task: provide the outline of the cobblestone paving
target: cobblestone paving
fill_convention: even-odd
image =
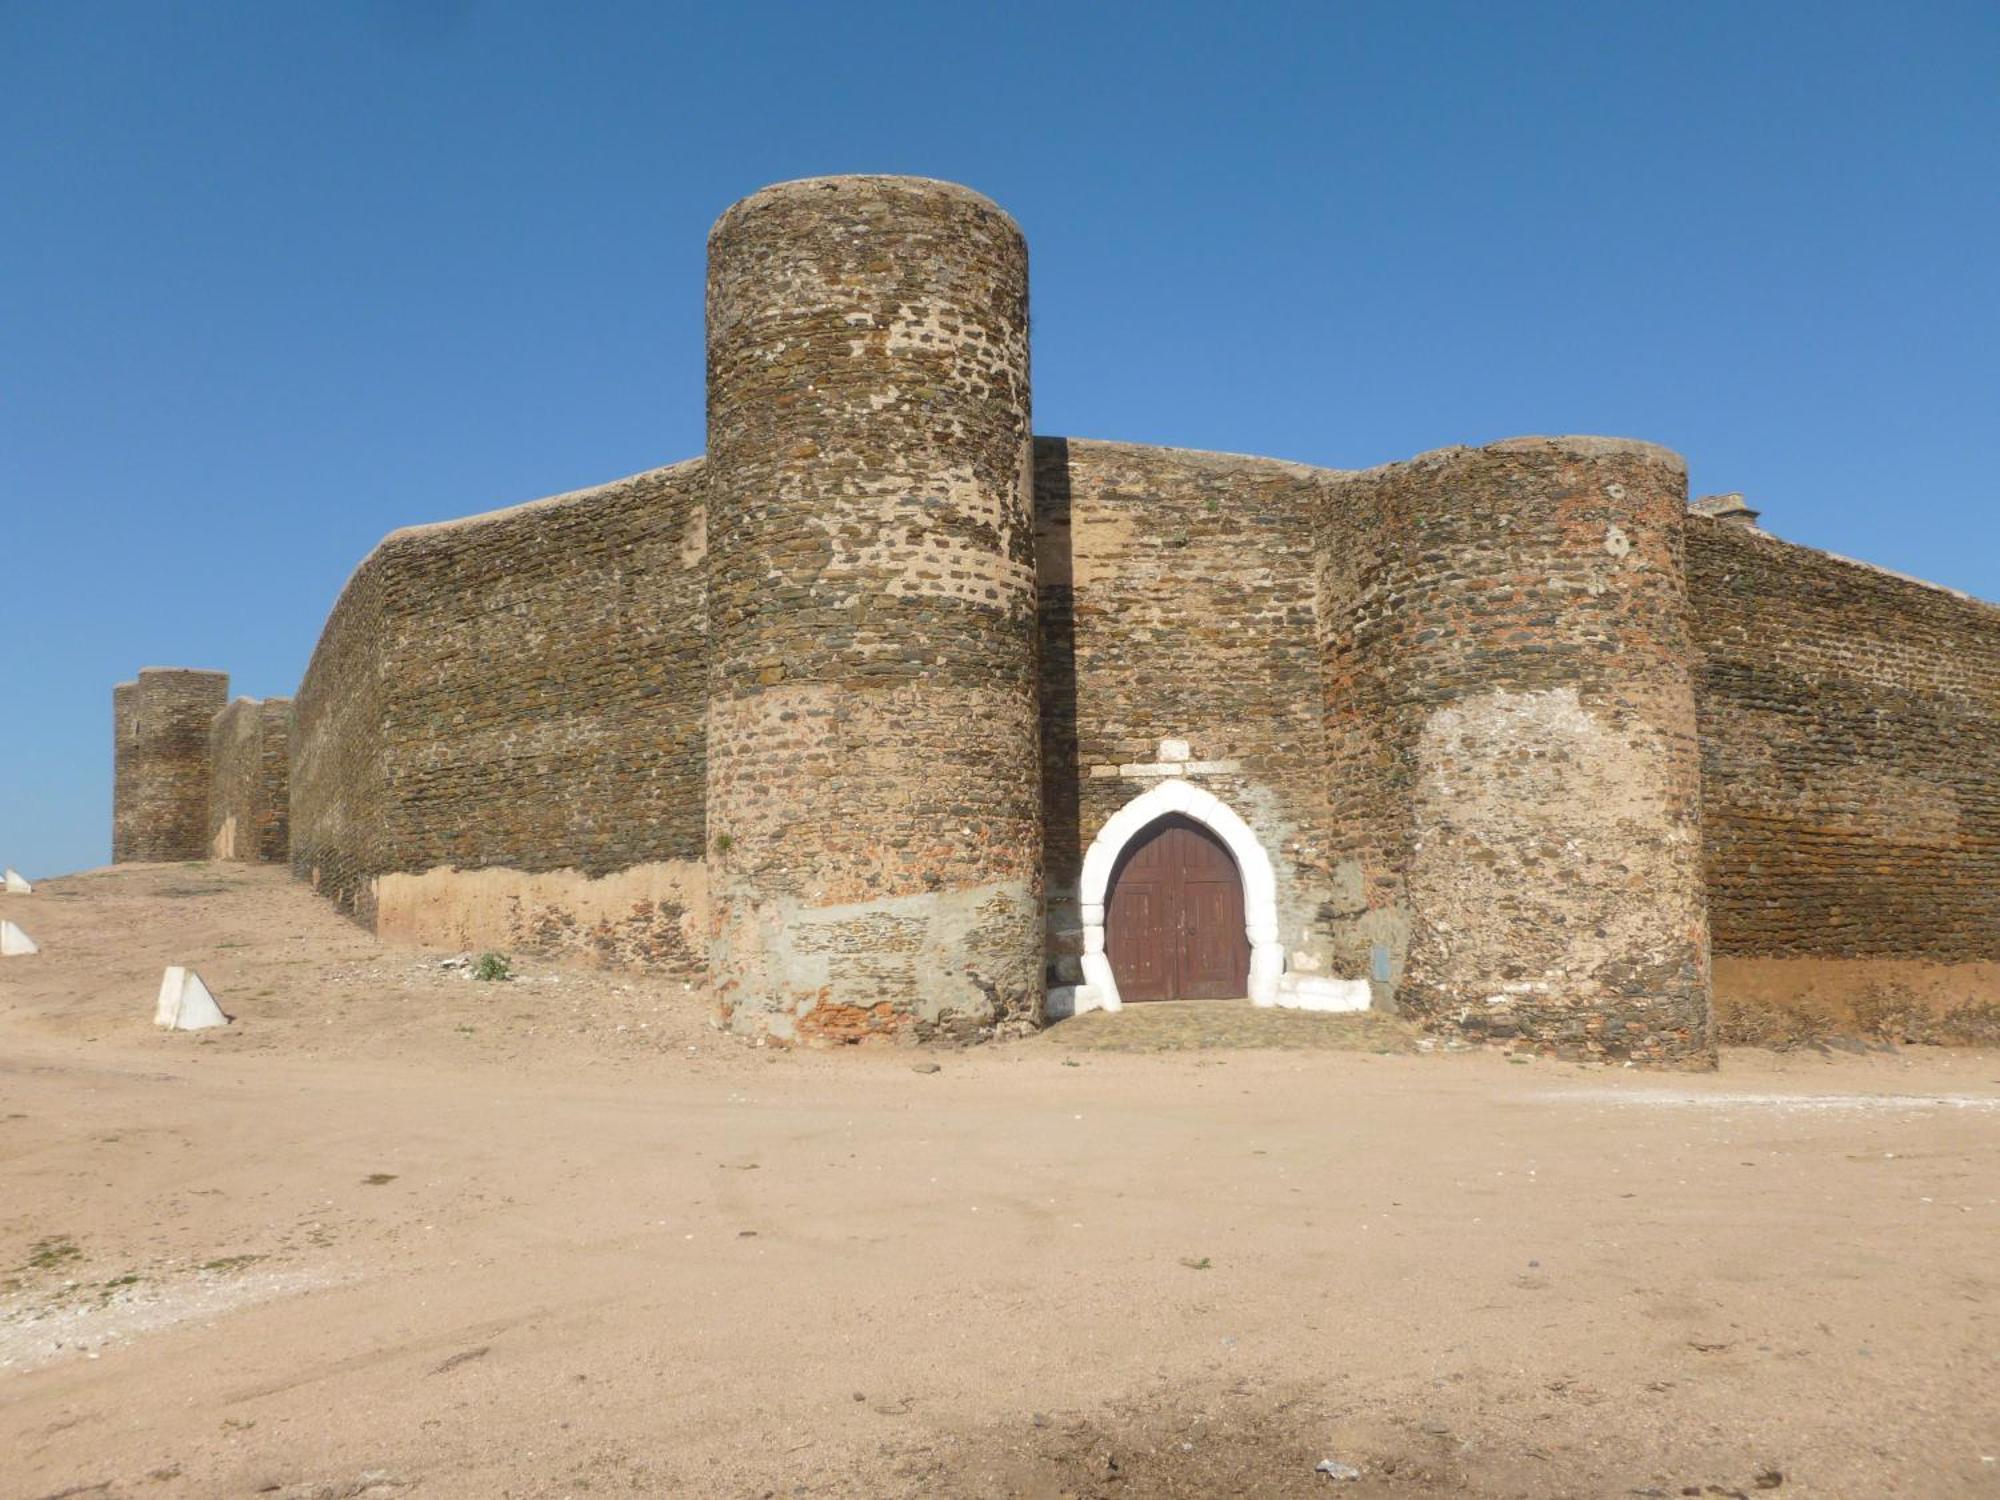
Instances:
[[[1115,1013],[1095,1011],[1057,1023],[1044,1034],[1051,1045],[1089,1050],[1139,1052],[1222,1049],[1269,1049],[1407,1052],[1416,1050],[1417,1029],[1390,1016],[1373,1013],[1331,1015],[1262,1008],[1240,1001],[1180,1001],[1128,1005]]]

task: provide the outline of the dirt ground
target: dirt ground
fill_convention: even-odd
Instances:
[[[2000,1496],[2000,1053],[1911,1047],[1855,1054],[1729,1052],[1716,1075],[1662,1075],[1404,1048],[1390,1023],[1354,1030],[1352,1047],[1186,1045],[1155,1053],[1076,1044],[1117,1021],[959,1053],[756,1051],[710,1030],[702,998],[676,983],[528,967],[515,981],[481,984],[362,934],[275,871],[212,865],[131,867],[56,880],[0,904],[45,950],[0,961],[0,1497],[182,1497],[1027,1496]],[[193,962],[237,1021],[222,1033],[160,1034],[149,1024],[161,966]]]

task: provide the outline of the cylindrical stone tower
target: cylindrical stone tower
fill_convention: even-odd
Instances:
[[[973,1035],[1035,1013],[1043,975],[1026,250],[1019,228],[989,200],[956,185],[901,177],[839,177],[780,184],[734,205],[711,231],[708,290],[708,598],[711,662],[707,765],[712,977],[718,1004],[734,1029],[779,1040],[854,1041],[878,1034],[920,1039]]]
[[[1345,854],[1354,953],[1405,1012],[1437,1030],[1586,1055],[1699,1065],[1713,1058],[1706,905],[1701,862],[1699,767],[1682,544],[1686,473],[1680,457],[1648,443],[1564,436],[1445,450],[1332,483],[1319,547],[1331,759],[1331,842]]]
[[[114,862],[204,859],[209,855],[210,733],[215,715],[228,703],[227,673],[173,668],[145,668],[134,681],[114,687]]]

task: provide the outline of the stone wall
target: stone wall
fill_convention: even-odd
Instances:
[[[711,690],[707,800],[714,907],[709,961],[718,1009],[736,1030],[786,1041],[972,1035],[1035,1015],[1041,998],[1040,865],[1025,244],[1012,220],[975,192],[922,179],[861,177],[781,184],[732,207],[711,233],[708,293]]]
[[[704,528],[699,460],[494,514],[394,533],[364,562],[338,603],[299,693],[293,816],[294,868],[382,934],[445,945],[562,953],[687,973],[701,965],[705,674]]]
[[[1034,444],[1042,653],[1040,659],[1050,980],[1061,986],[1080,982],[1078,882],[1084,855],[1113,813],[1167,778],[1187,778],[1217,796],[1250,826],[1273,863],[1277,884],[1279,935],[1292,973],[1331,975],[1334,961],[1325,914],[1331,892],[1323,839],[1326,784],[1314,607],[1313,520],[1324,472],[1278,461],[1176,449],[1043,437]]]
[[[391,542],[384,542],[363,561],[347,583],[328,618],[297,693],[291,754],[290,855],[293,873],[354,918],[372,928],[375,920],[375,878],[383,868],[380,851],[388,809],[385,797],[383,725],[388,661],[382,643],[384,578],[394,565]]]
[[[1271,460],[1030,436],[1026,246],[1010,218],[970,190],[909,177],[838,177],[777,185],[730,208],[709,238],[709,458],[488,516],[394,533],[361,565],[336,605],[299,693],[291,749],[294,870],[378,932],[437,944],[546,951],[709,975],[725,1022],[775,1041],[976,1036],[1038,1018],[1045,984],[1075,985],[1083,944],[1103,938],[1078,893],[1093,839],[1150,787],[1198,787],[1238,854],[1272,864],[1271,940],[1251,934],[1253,982],[1369,977],[1375,997],[1435,1029],[1578,1055],[1700,1065],[1713,1058],[1709,922],[1736,1035],[1755,1039],[1829,1015],[1897,1034],[2000,1035],[2000,610],[1762,536],[1737,500],[1689,517],[1680,460],[1647,444],[1592,438],[1529,438],[1346,475]],[[150,670],[117,690],[119,858],[198,858],[208,839],[209,724],[225,678]],[[237,724],[216,730],[216,833],[241,852],[245,774]]]
[[[209,852],[213,858],[254,862],[285,862],[289,856],[289,743],[292,726],[292,701],[284,698],[264,700],[241,698],[229,703],[211,722],[209,755],[211,776],[208,804]]]
[[[170,668],[145,668],[134,681],[114,687],[114,761],[113,862],[199,860],[209,855],[210,725],[229,697],[226,673]]]
[[[1329,835],[1346,965],[1362,965],[1403,1011],[1430,1027],[1578,1055],[1698,1064],[1712,1058],[1707,938],[1700,860],[1699,769],[1682,547],[1685,471],[1678,457],[1647,444],[1595,438],[1528,438],[1477,449],[1450,449],[1329,483],[1322,519],[1320,597],[1330,761]]]
[[[1778,1040],[1794,1034],[1857,1029],[1927,1039],[2000,1041],[2000,777],[2000,608],[1867,566],[1786,543],[1741,523],[1694,516],[1687,523],[1694,631],[1701,654],[1699,686],[1707,879],[1716,960],[1717,1007],[1732,1040]]]

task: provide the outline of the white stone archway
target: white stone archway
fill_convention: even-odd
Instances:
[[[1284,950],[1279,940],[1274,869],[1264,848],[1244,820],[1211,792],[1179,778],[1164,781],[1128,802],[1103,825],[1084,857],[1079,891],[1083,938],[1082,968],[1084,984],[1075,999],[1075,1009],[1098,1008],[1116,1012],[1122,1004],[1105,948],[1105,919],[1110,880],[1119,855],[1137,834],[1162,816],[1178,813],[1205,826],[1223,842],[1236,861],[1243,885],[1246,935],[1250,945],[1249,997],[1258,1007],[1279,1005],[1279,981],[1284,969]]]

